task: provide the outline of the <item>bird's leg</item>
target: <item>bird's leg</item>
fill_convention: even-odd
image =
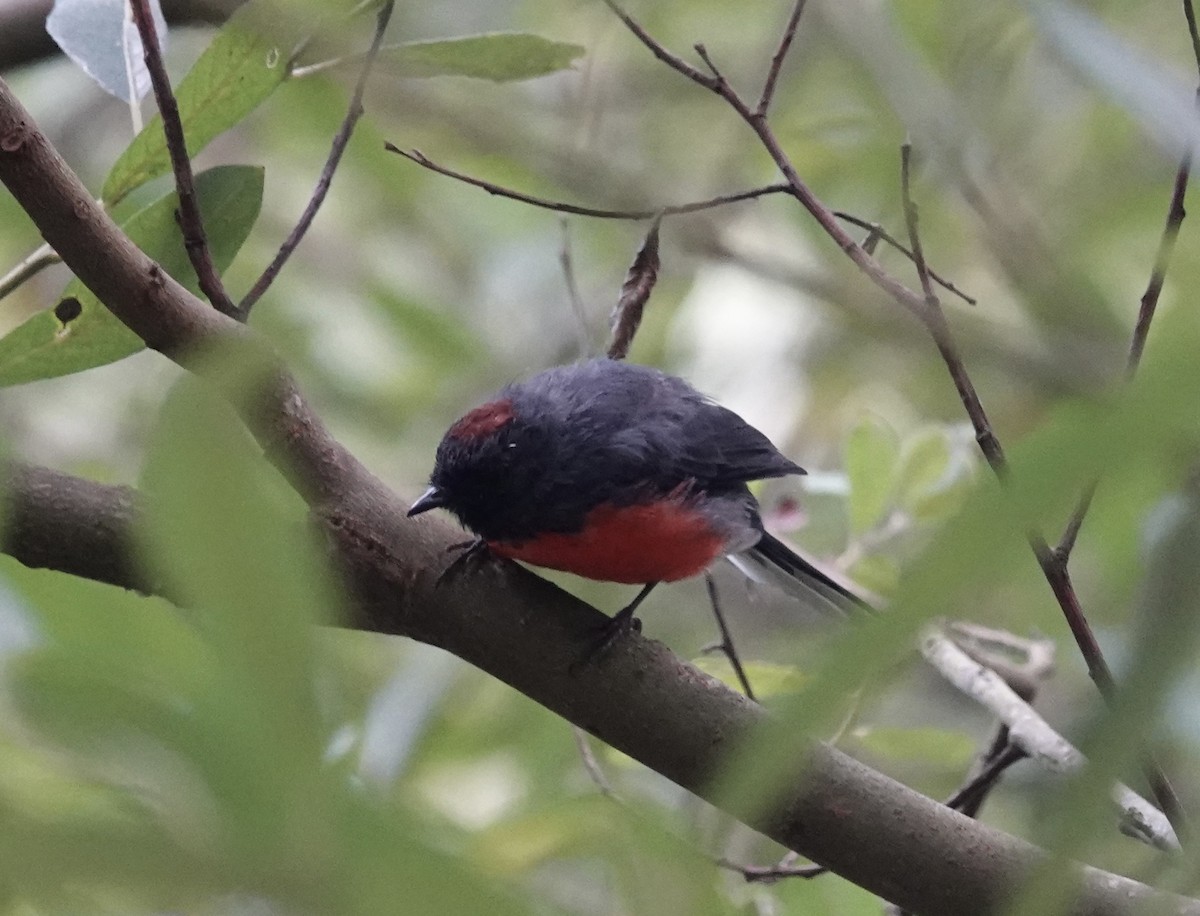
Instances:
[[[719,600],[715,581],[711,572],[707,570],[704,575],[711,606],[721,635],[721,641],[705,646],[701,651],[703,655],[712,652],[721,652],[728,660],[746,696],[753,701],[757,700],[736,649]]]
[[[642,623],[634,616],[637,609],[658,583],[650,582],[645,585],[628,605],[603,624],[597,637],[590,645],[573,669],[576,670],[591,663],[607,652],[622,635],[631,630],[640,631]]]
[[[454,577],[464,572],[467,566],[477,561],[481,561],[489,556],[489,549],[486,542],[479,536],[471,540],[454,544],[447,548],[447,551],[460,550],[459,555],[440,573],[435,586],[440,586]]]

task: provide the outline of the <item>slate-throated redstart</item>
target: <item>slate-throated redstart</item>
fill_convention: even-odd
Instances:
[[[841,606],[863,604],[859,598],[765,531],[748,481],[806,473],[738,415],[706,398],[684,380],[647,367],[604,358],[551,369],[507,388],[454,423],[439,444],[428,490],[410,507],[409,517],[441,506],[451,511],[493,554],[598,580],[644,585],[641,593],[606,626],[604,645],[633,623],[634,612],[656,583],[695,576],[720,557],[742,555]]]

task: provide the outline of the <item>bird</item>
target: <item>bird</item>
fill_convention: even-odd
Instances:
[[[795,594],[817,595],[840,610],[868,605],[857,595],[767,532],[749,482],[806,473],[738,414],[708,398],[683,379],[651,367],[601,357],[549,369],[507,387],[454,422],[439,442],[428,487],[407,512],[410,518],[436,508],[448,509],[476,537],[467,553],[483,552],[596,580],[642,585],[638,595],[607,622],[588,655],[599,655],[624,632],[639,625],[634,614],[656,585],[699,575],[724,556],[754,579],[764,570]]]

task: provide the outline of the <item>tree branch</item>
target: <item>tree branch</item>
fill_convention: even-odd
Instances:
[[[143,45],[144,58],[162,121],[166,144],[171,160],[179,203],[177,214],[187,253],[197,275],[199,286],[215,308],[224,314],[233,315],[236,309],[225,290],[209,248],[197,197],[191,165],[177,102],[164,66],[156,29],[148,0],[129,0],[133,18]]]
[[[706,778],[723,754],[767,714],[712,679],[691,670],[685,680],[678,676],[682,662],[659,644],[634,634],[615,648],[605,666],[575,678],[565,675],[599,613],[522,569],[508,564],[481,572],[488,581],[454,581],[435,588],[435,575],[416,567],[422,560],[435,569],[447,560],[441,544],[415,542],[427,523],[405,523],[395,518],[396,533],[408,528],[407,540],[390,551],[359,536],[341,538],[342,559],[352,571],[358,599],[351,627],[414,637],[456,653],[704,798]],[[1030,845],[963,817],[820,744],[772,818],[742,816],[750,825],[863,886],[924,914],[980,912],[1009,891],[1040,854]],[[0,549],[29,565],[86,575],[115,585],[141,587],[128,551],[138,496],[128,488],[103,485],[40,469],[15,468],[10,505],[22,505],[19,524],[12,513],[0,534]],[[957,669],[967,678],[980,678],[988,706],[1018,727],[1016,741],[1053,770],[1069,769],[1082,760],[996,677],[943,639],[938,645],[958,654]],[[1139,883],[1084,867],[1084,892],[1071,913],[1134,914],[1153,892]],[[1169,833],[1169,826],[1131,792],[1115,796],[1135,824],[1147,818]],[[1155,895],[1169,913],[1200,914],[1200,902]],[[31,531],[60,542],[48,550],[26,541]],[[84,549],[100,552],[86,569],[70,566]],[[449,542],[458,534],[439,524],[437,535]],[[878,805],[896,813],[881,823]],[[986,894],[973,900],[963,884]],[[427,556],[406,557],[408,548]]]
[[[127,487],[105,486],[51,470],[13,463],[3,478],[3,523],[0,527],[0,549],[28,567],[50,569],[146,593],[160,590],[147,581],[134,556],[133,530],[138,511],[136,490]]]
[[[731,752],[766,718],[766,713],[723,685],[694,671],[659,644],[634,634],[620,642],[603,664],[569,672],[603,615],[512,563],[494,563],[435,588],[449,546],[462,536],[444,522],[404,519],[405,506],[332,438],[262,342],[246,327],[208,307],[177,284],[124,236],[48,142],[4,82],[0,81],[0,179],[79,278],[149,346],[204,374],[200,351],[219,345],[234,346],[275,367],[251,404],[224,388],[270,459],[283,469],[322,520],[352,590],[352,627],[404,635],[448,649],[692,792],[712,800],[711,779]],[[730,813],[783,844],[835,870],[844,877],[909,909],[928,914],[957,914],[998,908],[1043,856],[1034,846],[961,816],[824,745],[813,745],[770,812],[735,807]],[[1153,901],[1165,912],[1200,916],[1200,901],[1168,895],[1126,878],[1081,866],[1072,914],[1131,915]]]
[[[915,210],[910,199],[905,201],[906,218],[924,295],[916,293],[890,275],[868,250],[854,241],[838,223],[834,213],[803,182],[763,113],[754,111],[723,76],[701,43],[694,48],[712,75],[706,74],[665,48],[613,0],[603,0],[652,54],[666,65],[722,98],[752,129],[792,189],[792,193],[865,276],[901,306],[913,313],[927,328],[950,375],[974,429],[979,447],[994,472],[1003,482],[1007,477],[1006,457],[964,363],[948,323],[930,284],[930,275],[916,238]],[[1056,564],[1054,554],[1042,534],[1031,531],[1028,541],[1060,606],[1093,679],[1104,699],[1109,700],[1115,688],[1114,680],[1080,604],[1066,564]],[[1178,832],[1183,832],[1186,817],[1179,799],[1161,767],[1148,754],[1144,766],[1155,795]],[[902,185],[908,198],[908,152],[902,158]]]
[[[1053,729],[995,672],[975,661],[941,632],[931,628],[923,634],[921,652],[928,662],[954,686],[986,708],[1009,729],[1009,741],[1032,760],[1053,772],[1072,772],[1081,769],[1086,761],[1082,754]],[[1160,812],[1126,786],[1117,783],[1112,790],[1112,798],[1124,822],[1137,828],[1135,834],[1161,849],[1178,850],[1179,841],[1171,825]]]

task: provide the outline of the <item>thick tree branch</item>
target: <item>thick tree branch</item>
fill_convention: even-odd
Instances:
[[[106,486],[46,469],[22,465],[10,465],[3,481],[3,525],[0,529],[0,548],[26,566],[56,570],[96,581],[144,592],[156,591],[139,570],[133,550],[133,527],[137,514],[137,492],[129,487]]]
[[[462,536],[444,523],[405,520],[405,506],[329,435],[282,368],[275,367],[252,405],[228,392],[271,460],[285,470],[325,524],[355,596],[351,626],[409,636],[451,651],[691,791],[711,798],[710,781],[725,759],[767,715],[746,699],[686,665],[658,643],[633,635],[616,646],[604,664],[569,673],[602,615],[514,564],[493,563],[435,589],[438,574],[447,562],[446,547]],[[1036,847],[957,814],[828,747],[815,744],[769,813],[734,808],[731,812],[767,835],[906,908],[930,915],[997,910],[1041,858]],[[219,344],[240,347],[260,359],[273,360],[267,348],[247,328],[210,308],[179,286],[119,231],[43,136],[7,86],[0,81],[0,178],[74,272],[149,346],[204,374],[198,354]],[[1166,895],[1119,876],[1080,866],[1078,892],[1071,913],[1101,915],[1134,913],[1153,899],[1167,912],[1200,915],[1200,902]]]
[[[743,734],[766,717],[760,708],[692,669],[659,644],[634,635],[615,648],[606,665],[576,677],[566,674],[597,613],[515,565],[486,567],[475,580],[465,577],[435,589],[435,576],[415,568],[424,561],[434,568],[447,560],[438,546],[416,542],[412,529],[426,525],[396,520],[397,526],[410,529],[408,541],[395,544],[396,554],[359,536],[342,539],[343,559],[352,568],[359,599],[351,626],[417,638],[456,653],[703,797],[708,774]],[[950,811],[825,746],[815,746],[809,765],[770,819],[742,814],[748,823],[870,889],[923,913],[983,912],[1007,894],[1040,853],[1027,844]],[[138,499],[131,489],[98,484],[39,469],[19,468],[11,473],[10,505],[23,507],[0,532],[0,549],[29,565],[75,572],[126,587],[141,585],[127,550]],[[1136,882],[1084,868],[1084,892],[1072,912],[1082,914],[1134,913],[1154,892]],[[1157,895],[1171,913],[1200,914],[1200,902]],[[50,550],[25,542],[31,531],[39,538],[74,539]],[[86,569],[75,565],[76,548],[102,551]],[[446,542],[456,535],[437,525]],[[1019,722],[1027,730],[1031,723],[1025,712]],[[1066,766],[1056,757],[1050,767]]]

